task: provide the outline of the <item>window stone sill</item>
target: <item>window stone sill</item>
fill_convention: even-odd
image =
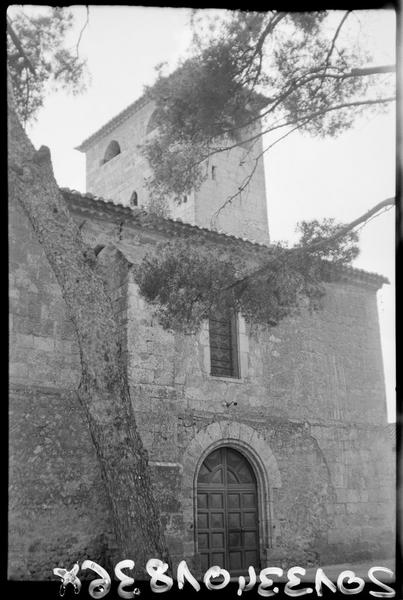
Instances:
[[[222,377],[221,376],[208,375],[208,379],[210,380],[221,381],[232,383],[240,384],[245,382],[245,379],[243,378]]]

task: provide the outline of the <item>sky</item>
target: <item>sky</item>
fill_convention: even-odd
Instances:
[[[85,192],[85,156],[74,148],[143,93],[143,85],[154,83],[156,64],[166,61],[172,68],[187,49],[191,36],[189,24],[190,13],[189,9],[99,5],[89,7],[89,22],[82,36],[79,50],[81,56],[87,58],[91,81],[84,95],[74,96],[61,92],[48,96],[35,124],[27,129],[35,146],[46,145],[50,147],[55,175],[60,186]],[[295,226],[298,221],[333,217],[341,222],[349,222],[382,200],[395,195],[395,115],[393,104],[385,113],[358,118],[353,128],[336,138],[321,139],[295,133],[273,148],[265,158],[266,182],[270,236],[272,241],[284,240],[292,244],[296,239]],[[360,232],[360,255],[353,266],[386,276],[391,283],[378,292],[378,301],[389,420],[395,421],[395,374],[394,267],[395,249],[394,236],[395,218],[393,209],[368,223]],[[395,14],[391,11],[377,10],[373,11],[355,11],[354,17],[358,23],[365,43],[373,55],[373,64],[390,64],[395,62]],[[87,17],[85,5],[71,7],[75,17],[75,26],[68,41],[74,47]],[[41,7],[35,6],[23,10],[39,11]]]

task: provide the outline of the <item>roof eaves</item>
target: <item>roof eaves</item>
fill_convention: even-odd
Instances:
[[[253,241],[220,231],[213,230],[184,222],[180,219],[166,218],[155,215],[140,208],[130,207],[113,200],[108,200],[90,193],[84,193],[66,188],[60,188],[64,198],[73,208],[101,216],[106,215],[110,216],[114,214],[118,217],[124,217],[132,220],[133,225],[152,229],[156,231],[160,231],[175,235],[194,234],[209,238],[213,241],[231,243],[243,248],[258,251],[270,251],[274,246],[259,242]],[[340,272],[342,280],[359,281],[377,288],[390,283],[385,276],[349,266],[332,266]]]
[[[389,279],[382,275],[354,267],[346,265],[338,266],[332,264],[332,268],[336,270],[340,275],[342,280],[350,280],[361,281],[375,286],[378,288],[385,284],[390,284]]]
[[[152,229],[169,233],[187,233],[191,234],[195,233],[222,241],[228,241],[257,249],[265,248],[266,250],[270,250],[270,246],[261,242],[252,241],[247,239],[223,232],[214,230],[184,222],[179,218],[167,218],[158,216],[148,212],[142,208],[130,207],[124,205],[116,201],[107,199],[88,193],[82,193],[76,190],[72,190],[68,188],[60,188],[65,199],[73,208],[99,214],[106,213],[131,219],[134,224],[151,227]]]
[[[147,104],[150,100],[146,93],[144,94],[108,121],[100,128],[83,141],[79,146],[74,148],[82,152],[86,152],[93,142],[102,137],[111,131],[137,111]]]

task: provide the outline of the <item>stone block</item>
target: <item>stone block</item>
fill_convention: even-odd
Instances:
[[[55,343],[53,338],[38,337],[34,337],[34,347],[40,350],[51,352],[53,352],[54,351]]]
[[[16,343],[25,348],[33,348],[34,346],[34,336],[32,335],[21,334],[17,334],[16,339]]]

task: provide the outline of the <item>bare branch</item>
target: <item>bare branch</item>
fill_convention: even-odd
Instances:
[[[261,51],[263,47],[265,41],[268,35],[271,34],[275,27],[287,16],[287,12],[279,12],[273,16],[266,27],[263,31],[258,40],[256,44],[256,50],[255,55]]]
[[[329,67],[330,60],[334,50],[337,39],[344,24],[348,17],[351,13],[351,11],[346,11],[341,20],[336,30],[326,57],[322,76],[319,85],[314,93],[315,95],[322,89],[327,71]]]
[[[257,168],[258,162],[261,157],[263,153],[260,153],[255,159],[254,165],[252,169],[238,188],[237,192],[227,198],[226,200],[212,216],[211,221],[211,225],[214,226],[219,216],[219,215],[226,206],[232,203],[232,201],[244,191],[249,184]]]
[[[259,55],[260,59],[258,68],[257,73],[254,79],[251,92],[252,92],[254,86],[261,71],[262,61],[263,56],[262,54],[263,46],[267,37],[271,34],[274,29],[287,15],[287,13],[275,13],[264,29],[259,38],[256,44],[255,49],[251,58],[250,57],[249,66],[245,72],[248,73],[252,65],[255,58]]]
[[[329,65],[330,59],[333,53],[337,39],[344,24],[348,17],[351,13],[351,11],[346,11],[346,12],[342,18],[336,30],[332,40],[331,45],[327,54],[325,62],[325,73]]]
[[[81,40],[83,34],[89,22],[89,7],[90,6],[86,5],[86,20],[80,32],[76,46],[76,58],[79,58],[79,47]]]
[[[254,165],[248,175],[241,184],[236,192],[227,198],[220,208],[213,214],[211,221],[211,225],[214,226],[219,216],[220,212],[238,196],[244,191],[249,184],[256,170],[259,161],[263,156],[267,152],[278,143],[282,140],[287,137],[295,131],[299,129],[309,121],[307,120],[297,125],[270,144],[261,152],[255,157]]]
[[[193,165],[193,167],[197,166],[212,156],[216,154],[224,152],[240,146],[241,143],[248,143],[254,141],[263,135],[284,127],[295,124],[301,121],[305,121],[307,122],[317,117],[336,110],[340,110],[346,108],[369,105],[383,104],[395,101],[397,97],[394,96],[385,98],[375,99],[359,100],[340,104],[326,108],[310,113],[303,115],[296,120],[288,121],[278,125],[273,125],[246,139],[228,146],[216,148],[202,157],[202,158]]]

